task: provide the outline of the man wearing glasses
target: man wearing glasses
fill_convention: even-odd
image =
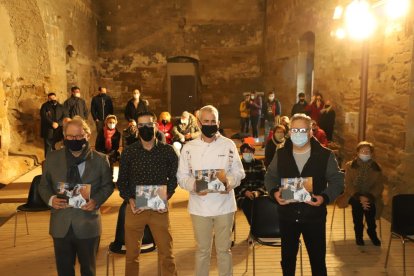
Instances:
[[[87,276],[96,275],[96,254],[98,249],[101,232],[101,221],[99,208],[109,197],[112,193],[114,188],[110,166],[106,156],[91,149],[88,142],[91,133],[88,124],[77,115],[63,124],[64,143],[65,148],[50,152],[47,156],[39,188],[39,193],[42,199],[52,207],[50,226],[50,233],[53,238],[56,264],[58,275],[75,275],[75,262],[77,256],[79,261],[81,274]],[[68,198],[61,198],[57,197],[59,183],[65,183],[71,191],[75,191],[79,184],[90,184],[90,197],[82,201],[85,205],[68,207]]]
[[[284,276],[289,275],[295,275],[296,259],[301,233],[305,242],[311,265],[312,275],[325,276],[327,272],[325,259],[326,253],[326,218],[327,212],[326,205],[331,202],[344,190],[344,177],[338,166],[335,156],[332,151],[322,146],[312,135],[311,118],[304,114],[298,113],[291,118],[290,138],[286,139],[284,147],[277,150],[265,176],[265,185],[270,195],[279,203],[279,217],[282,246],[281,254],[282,258],[281,264]],[[311,178],[313,187],[310,201],[289,203],[283,198],[280,191],[281,179],[286,178],[300,178]]]
[[[170,199],[174,193],[177,186],[177,180],[176,175],[178,164],[178,157],[173,147],[167,144],[159,142],[155,137],[157,130],[156,116],[153,113],[146,111],[138,114],[137,121],[137,125],[140,142],[136,142],[126,148],[121,156],[119,177],[117,182],[121,197],[128,202],[125,217],[125,233],[126,259],[125,276],[137,276],[139,273],[139,256],[145,225],[148,225],[156,243],[158,250],[158,255],[161,271],[161,275],[177,275],[175,260],[172,252],[173,244],[170,229],[170,223],[168,209],[163,209],[153,210],[141,208],[136,208],[136,185],[167,185],[167,199]]]

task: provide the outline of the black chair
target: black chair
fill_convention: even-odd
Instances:
[[[278,205],[271,200],[269,196],[262,196],[254,199],[252,207],[251,220],[249,239],[247,245],[247,253],[245,274],[248,270],[249,248],[251,243],[253,254],[253,275],[255,275],[255,248],[257,244],[260,245],[275,247],[281,247],[281,237],[279,224]],[[302,245],[300,240],[299,242],[301,275],[303,275],[302,260]]]
[[[41,175],[38,175],[33,178],[30,188],[28,196],[28,199],[26,203],[18,206],[16,209],[15,214],[15,218],[14,241],[14,248],[16,245],[17,223],[17,219],[18,215],[20,212],[24,212],[25,216],[26,228],[27,235],[29,235],[29,230],[28,226],[27,213],[30,212],[39,212],[49,210],[50,208],[41,198],[38,192],[38,187],[40,183],[41,177]]]
[[[112,271],[115,276],[115,265],[114,254],[125,255],[126,251],[124,247],[125,245],[124,225],[125,223],[125,212],[126,208],[129,208],[125,200],[120,207],[118,215],[115,237],[114,242],[110,243],[107,251],[106,262],[106,275],[109,276],[109,266],[110,264],[109,260],[111,256],[112,262]],[[142,242],[141,249],[141,253],[145,253],[153,251],[156,249],[156,246],[151,232],[147,224],[146,225]]]
[[[405,246],[405,241],[414,242],[413,238],[407,236],[414,235],[414,194],[401,194],[393,197],[392,206],[392,213],[391,230],[385,264],[384,268],[387,268],[389,257],[390,249],[392,238],[399,238],[402,244],[403,254],[403,275],[406,275]]]

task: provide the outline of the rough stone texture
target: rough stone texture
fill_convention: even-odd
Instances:
[[[338,40],[330,35],[334,25],[332,17],[336,2],[326,1],[284,0],[284,1],[267,1],[267,15],[264,74],[266,87],[276,87],[279,96],[286,107],[284,112],[290,112],[290,108],[296,99],[296,67],[298,51],[298,39],[309,30],[315,34],[314,83],[315,90],[320,90],[326,99],[332,99],[337,112],[336,137],[342,143],[342,154],[347,161],[354,156],[358,136],[351,132],[350,126],[345,122],[346,112],[358,112],[359,108],[361,49],[361,43],[348,40]],[[400,192],[413,192],[412,172],[414,123],[413,118],[413,75],[412,60],[413,52],[412,17],[396,23],[398,30],[387,35],[380,32],[384,30],[382,24],[370,43],[369,83],[368,92],[367,127],[366,138],[376,145],[376,157],[389,179],[386,193],[390,195]],[[347,4],[346,0],[340,3]]]
[[[9,160],[8,154],[35,154],[41,159],[43,144],[39,136],[40,131],[39,108],[45,100],[48,92],[53,91],[57,93],[59,99],[62,103],[68,96],[68,87],[75,84],[81,87],[86,99],[90,98],[89,94],[96,90],[96,74],[95,63],[97,59],[97,17],[91,0],[60,1],[34,0],[23,0],[19,1],[4,0],[0,2],[0,29],[2,36],[0,43],[0,102],[0,134],[1,138],[0,163],[0,182],[6,182],[13,176],[28,169],[26,165],[16,166],[15,161]],[[65,48],[68,44],[72,44],[76,50],[74,57],[68,59]]]
[[[156,113],[167,110],[166,61],[169,56],[190,56],[200,60],[200,74],[202,78],[202,104],[210,103],[218,106],[226,120],[226,125],[238,126],[238,107],[242,92],[251,89],[261,89],[262,32],[263,28],[264,1],[231,0],[213,1],[193,0],[159,1],[153,0],[135,1],[131,0],[117,1],[110,0],[102,3],[102,25],[100,29],[100,75],[109,87],[120,112],[131,95],[131,90],[142,86],[143,97],[147,98]]]

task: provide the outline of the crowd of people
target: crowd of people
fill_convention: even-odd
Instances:
[[[189,193],[188,210],[190,214],[196,243],[195,262],[195,275],[202,276],[209,274],[212,245],[214,239],[219,275],[234,275],[231,252],[234,217],[237,207],[241,208],[249,224],[254,198],[267,195],[278,205],[282,240],[281,263],[284,275],[295,275],[296,257],[301,234],[306,244],[313,275],[326,275],[326,205],[340,197],[344,205],[351,204],[355,227],[356,243],[364,246],[362,218],[365,214],[368,226],[368,234],[374,245],[381,245],[376,233],[375,218],[380,214],[382,189],[385,179],[378,164],[373,159],[373,144],[364,141],[358,145],[356,158],[345,165],[345,179],[334,154],[327,146],[332,137],[335,114],[329,101],[324,101],[321,94],[317,92],[308,105],[303,94],[299,94],[299,101],[292,107],[292,117],[282,116],[281,104],[272,91],[265,102],[253,92],[240,104],[241,132],[248,132],[248,127],[252,126],[252,137],[258,137],[260,119],[263,113],[266,140],[264,161],[256,157],[254,144],[243,143],[238,151],[235,143],[220,133],[219,111],[212,105],[206,105],[192,114],[185,110],[175,123],[168,112],[162,112],[158,118],[149,109],[149,102],[141,99],[140,90],[135,90],[124,111],[129,126],[121,132],[116,129],[118,119],[113,113],[113,104],[104,87],[99,88],[99,94],[92,98],[91,111],[97,133],[95,149],[90,148],[89,141],[92,132],[86,122],[88,111],[84,100],[80,98],[80,88],[73,87],[71,97],[62,105],[58,103],[54,93],[49,93],[47,102],[41,106],[42,136],[45,141],[46,161],[39,190],[42,199],[54,209],[51,215],[50,232],[53,238],[58,275],[74,275],[75,256],[78,256],[82,275],[96,275],[96,254],[101,232],[99,207],[107,200],[114,190],[111,169],[113,163],[119,161],[119,176],[116,184],[121,196],[127,204],[125,219],[125,236],[126,256],[125,275],[139,275],[139,254],[145,227],[149,226],[157,246],[161,275],[178,275],[173,249],[168,201],[174,194],[178,185]],[[166,191],[166,203],[163,208],[153,209],[136,207],[136,186],[162,185]],[[91,185],[89,200],[79,208],[70,208],[64,199],[57,197],[58,188],[54,183],[65,182],[72,187],[86,183]],[[302,202],[287,201],[281,194],[281,182],[285,179],[312,179],[312,193]],[[196,184],[200,179],[200,172],[214,172],[214,180],[224,188],[211,193],[208,189],[197,190]],[[59,139],[63,139],[64,148],[56,149],[54,144]],[[119,153],[120,143],[123,138],[123,152]],[[326,132],[322,127],[328,125]]]

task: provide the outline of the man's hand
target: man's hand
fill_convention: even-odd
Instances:
[[[312,195],[312,199],[313,200],[304,202],[306,203],[313,206],[319,206],[323,204],[324,200],[323,196],[317,195]]]
[[[364,196],[360,196],[359,199],[362,206],[365,211],[366,209],[366,211],[370,209],[370,202],[368,198],[369,197]]]
[[[280,189],[278,192],[277,190],[274,194],[274,196],[277,202],[281,205],[286,205],[290,203],[288,202],[284,199],[281,196],[281,194]]]
[[[254,192],[248,191],[247,191],[244,193],[245,197],[246,197],[252,200],[256,197],[255,196]]]
[[[169,210],[166,208],[162,209],[158,209],[157,212],[160,213],[165,213]]]
[[[202,191],[204,192],[197,192],[197,195],[201,196],[205,196],[209,193],[206,191]]]
[[[59,198],[55,196],[54,196],[52,200],[52,207],[55,209],[63,209],[67,208],[67,200],[65,199]]]
[[[185,133],[185,139],[191,139],[191,133],[187,133],[186,135]]]
[[[129,205],[130,203],[131,210],[133,213],[134,214],[138,214],[144,211],[144,209],[142,208],[138,208],[137,210],[135,203],[135,199],[131,198],[129,200]]]
[[[90,199],[87,203],[88,204],[86,204],[80,208],[86,211],[91,211],[95,210],[96,206],[96,201],[94,199]]]
[[[57,122],[53,122],[52,125],[53,130],[54,129],[58,128],[58,126],[59,126]]]

